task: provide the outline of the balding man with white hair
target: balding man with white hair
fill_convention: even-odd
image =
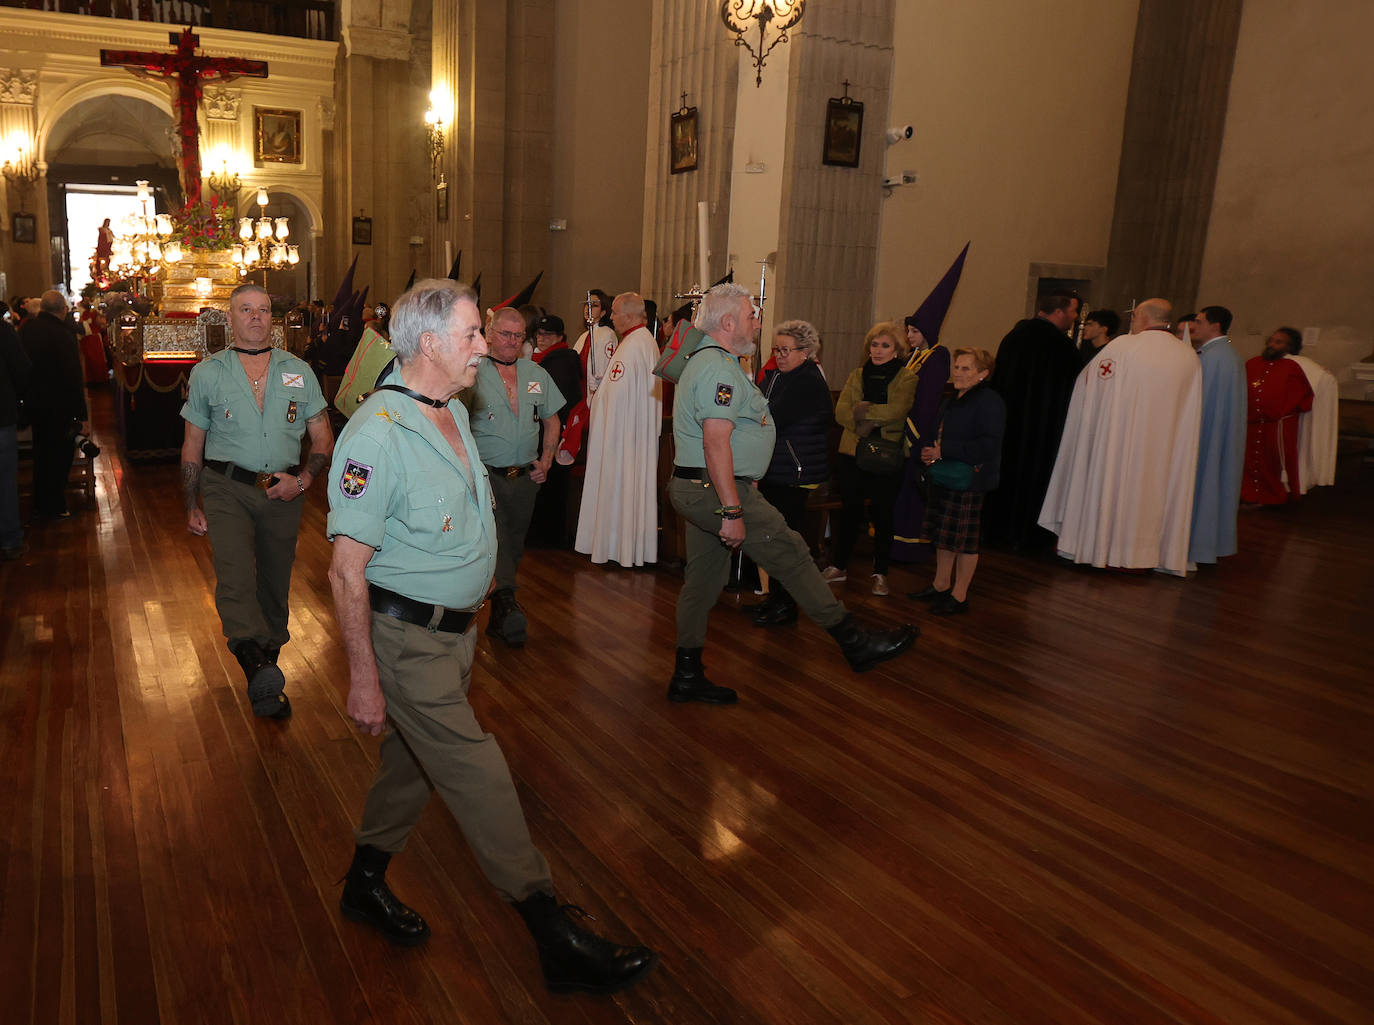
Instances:
[[[657,459],[662,420],[661,382],[652,373],[660,352],[647,325],[644,299],[634,291],[618,294],[612,304],[611,323],[622,339],[590,404],[590,434],[585,478],[575,544],[576,551],[590,555],[594,563],[616,562],[627,568],[657,561]]]
[[[1076,382],[1058,454],[1038,524],[1058,535],[1057,553],[1075,562],[1122,569],[1156,569],[1183,576],[1190,567],[1188,558],[1201,417],[1202,365],[1190,346],[1169,332],[1172,305],[1165,299],[1149,299],[1134,308],[1130,332],[1105,345],[1083,369]]]
[[[64,294],[50,289],[40,296],[38,312],[24,320],[18,334],[31,364],[30,387],[25,406],[33,428],[33,466],[34,517],[38,520],[54,520],[69,516],[66,500],[66,487],[74,457],[76,434],[90,434],[89,416],[84,387],[84,374],[77,335],[65,321],[69,309]]]

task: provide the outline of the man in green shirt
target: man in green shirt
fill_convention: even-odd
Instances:
[[[492,609],[486,632],[513,647],[523,646],[527,636],[527,618],[515,598],[516,576],[534,506],[557,450],[560,427],[558,412],[565,400],[549,374],[531,360],[519,356],[525,336],[524,318],[516,308],[504,307],[496,311],[488,328],[489,353],[478,369],[475,386],[462,392],[478,454],[486,468],[494,498],[498,541]]]
[[[670,501],[686,523],[687,556],[684,583],[678,599],[676,664],[667,695],[671,701],[734,704],[737,692],[708,681],[701,662],[710,611],[727,579],[732,550],[740,548],[787,589],[804,612],[834,636],[854,671],[865,671],[906,651],[920,632],[909,624],[892,631],[875,632],[862,629],[822,579],[802,538],[787,526],[781,514],[760,495],[754,483],[768,470],[776,439],[766,400],[738,361],[755,350],[760,317],[746,288],[732,283],[713,287],[703,299],[695,324],[706,336],[688,360],[677,386],[674,404],[675,471],[669,486]]]
[[[365,732],[382,737],[379,768],[366,801],[340,906],[345,917],[371,925],[396,944],[417,945],[430,935],[426,922],[392,894],[383,877],[392,855],[401,850],[434,790],[438,791],[457,820],[485,876],[524,918],[538,949],[549,988],[610,992],[635,982],[650,971],[656,956],[645,947],[616,945],[582,928],[554,897],[548,864],[530,837],[506,761],[495,738],[480,726],[467,699],[476,641],[475,618],[492,581],[497,559],[496,522],[487,474],[477,460],[466,408],[451,396],[473,385],[486,348],[474,291],[445,278],[418,282],[395,303],[391,339],[400,368],[361,405],[342,433],[328,491],[331,508],[327,530],[335,548],[329,575],[350,668],[348,714]]]
[[[325,401],[312,369],[303,361],[271,345],[270,297],[261,285],[243,284],[231,293],[229,315],[231,346],[212,355],[193,369],[181,415],[186,422],[181,457],[184,502],[189,533],[210,538],[217,583],[215,597],[228,645],[245,673],[253,715],[283,720],[292,714],[283,675],[277,664],[280,648],[287,642],[290,582],[306,489],[327,469],[334,444]],[[301,440],[308,431],[311,449],[307,463],[300,467]]]

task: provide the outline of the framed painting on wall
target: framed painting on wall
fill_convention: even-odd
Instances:
[[[15,243],[36,243],[36,216],[30,213],[18,212],[12,215],[12,235]]]
[[[670,117],[670,174],[676,174],[696,170],[698,166],[698,108],[684,106]]]
[[[352,219],[352,244],[371,246],[372,242],[372,218],[359,216]]]
[[[825,123],[823,155],[823,164],[832,166],[857,167],[859,163],[862,133],[864,104],[846,96],[842,98],[829,98]]]
[[[301,111],[254,107],[255,136],[254,157],[257,164],[268,162],[302,164],[301,123]]]

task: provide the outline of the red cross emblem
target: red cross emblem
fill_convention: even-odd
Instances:
[[[616,361],[611,368],[609,375],[610,380],[617,381],[624,376],[624,370],[622,361]]]
[[[1100,363],[1098,372],[1101,379],[1111,379],[1114,375],[1114,360],[1108,359]]]

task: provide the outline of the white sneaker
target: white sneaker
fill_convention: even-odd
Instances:
[[[886,575],[876,573],[872,575],[873,583],[872,594],[876,596],[889,596],[889,590]]]
[[[847,578],[847,574],[845,570],[832,566],[827,566],[821,573],[823,580],[828,583],[835,583],[844,582]]]

